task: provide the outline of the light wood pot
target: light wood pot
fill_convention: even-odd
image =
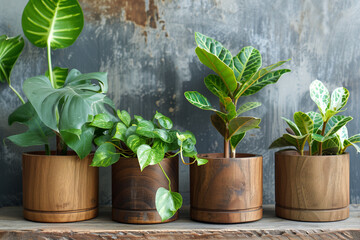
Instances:
[[[71,222],[87,220],[96,217],[98,212],[98,168],[90,167],[93,156],[92,154],[81,160],[73,152],[66,156],[44,155],[44,152],[32,152],[23,154],[22,166],[23,170],[23,208],[24,218],[32,221],[43,222]]]
[[[337,155],[311,156],[301,156],[295,151],[280,151],[275,154],[275,183],[276,205],[276,214],[280,217],[293,220],[306,221],[336,221],[345,219],[349,217],[349,154]]]
[[[201,158],[207,159],[208,163],[201,166],[191,165],[190,170],[190,186],[191,208],[191,218],[198,221],[217,223],[237,223],[255,221],[262,218],[262,201],[263,185],[262,181],[263,177],[262,172],[262,156],[247,154],[237,154],[235,158],[223,158],[223,154],[213,153],[215,154],[203,154],[197,155]]]
[[[156,190],[161,187],[168,189],[168,182],[161,169],[158,165],[148,166],[141,172],[137,158],[121,158],[118,162],[112,165],[112,220],[124,223],[147,224],[162,223],[161,218],[156,209],[155,200]],[[178,157],[174,157],[172,158],[165,158],[161,163],[161,164],[171,181],[171,185],[172,191],[178,191],[178,170],[179,164]],[[175,220],[179,217],[177,212],[173,217],[164,222],[170,222]]]

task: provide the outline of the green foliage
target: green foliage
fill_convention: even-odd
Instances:
[[[261,55],[259,51],[252,46],[244,47],[234,58],[231,54],[222,44],[215,40],[202,34],[197,32],[195,38],[197,45],[195,51],[200,61],[215,72],[217,74],[211,74],[204,78],[204,82],[209,91],[219,98],[220,106],[221,111],[212,106],[206,97],[195,91],[189,91],[184,94],[186,99],[192,104],[200,109],[213,111],[217,114],[211,116],[211,121],[214,126],[224,138],[225,142],[229,142],[232,137],[241,134],[242,137],[236,137],[230,142],[233,155],[235,154],[235,148],[243,138],[245,136],[245,132],[258,127],[260,119],[252,117],[237,117],[240,115],[262,104],[255,102],[246,103],[237,108],[238,99],[242,96],[246,96],[251,95],[259,91],[267,85],[276,83],[282,75],[291,71],[287,69],[273,70],[289,60],[283,61],[261,69],[262,61]]]
[[[348,146],[354,146],[357,151],[360,152],[360,147],[358,144],[360,141],[360,133],[349,138],[347,129],[345,125],[354,118],[349,116],[335,115],[346,105],[349,95],[349,91],[344,88],[336,88],[331,95],[331,98],[328,90],[320,80],[314,80],[310,86],[310,97],[317,105],[320,113],[312,112],[305,113],[301,112],[296,112],[294,115],[294,122],[288,119],[284,118],[293,133],[291,134],[285,134],[281,137],[277,139],[271,144],[269,148],[273,148],[293,146],[302,156],[304,153],[304,148],[307,141],[310,155],[316,154],[320,155],[325,154],[343,154]]]
[[[4,82],[6,81],[9,85],[11,84],[10,79],[11,72],[14,66],[24,47],[24,40],[21,36],[13,37],[9,37],[5,35],[1,35],[0,38],[0,82]]]
[[[93,159],[92,166],[102,167],[106,167],[118,161],[121,156],[127,158],[133,158],[137,157],[141,172],[149,165],[159,165],[165,175],[169,181],[169,190],[162,188],[157,191],[156,198],[156,207],[163,221],[173,216],[182,204],[182,198],[180,194],[171,191],[171,187],[170,180],[161,166],[161,161],[166,157],[172,157],[179,155],[184,164],[189,164],[184,161],[184,156],[192,158],[199,165],[206,164],[207,160],[198,158],[195,146],[196,142],[195,136],[189,131],[182,132],[172,129],[173,125],[171,119],[158,112],[154,116],[151,121],[146,120],[139,116],[135,116],[132,120],[129,113],[125,110],[119,111],[118,109],[117,114],[118,118],[114,120],[112,116],[105,117],[106,114],[99,114],[94,117],[90,125],[97,126],[106,126],[106,130],[104,135],[95,139],[95,141],[99,147],[96,151]]]

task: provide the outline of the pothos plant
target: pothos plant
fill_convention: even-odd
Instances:
[[[68,146],[74,150],[81,159],[89,154],[92,148],[92,141],[95,131],[95,127],[89,125],[89,116],[107,112],[106,105],[113,107],[113,103],[104,94],[108,91],[107,74],[102,72],[82,74],[76,68],[70,71],[66,68],[52,67],[51,56],[51,50],[65,48],[73,44],[81,33],[84,23],[83,12],[77,0],[30,0],[23,11],[22,20],[23,31],[28,40],[35,46],[47,49],[48,71],[43,75],[29,78],[24,81],[23,90],[28,100],[26,103],[19,93],[12,87],[10,79],[12,69],[24,46],[24,41],[22,37],[10,38],[4,35],[0,37],[0,80],[7,82],[9,86],[15,93],[23,104],[10,115],[8,121],[10,125],[16,122],[27,125],[28,131],[7,138],[19,146],[45,145],[45,152],[50,155],[49,138],[56,135],[57,143],[57,154],[66,155]]]
[[[252,46],[244,47],[234,58],[231,54],[221,43],[200,33],[195,33],[195,40],[197,44],[195,51],[200,61],[216,73],[208,75],[204,80],[205,86],[215,95],[219,98],[220,106],[220,111],[213,107],[205,96],[196,91],[187,91],[184,95],[189,102],[200,109],[213,111],[215,113],[211,117],[211,121],[213,125],[224,138],[224,157],[229,159],[229,145],[231,146],[231,158],[236,157],[236,147],[245,136],[246,132],[259,126],[261,119],[253,117],[245,117],[240,115],[254,108],[258,107],[262,104],[258,102],[249,102],[245,103],[239,107],[237,106],[239,98],[243,96],[249,96],[259,91],[267,85],[276,83],[284,73],[290,72],[290,69],[285,69],[273,70],[290,60],[279,62],[261,69],[262,64],[262,60],[260,52]]]
[[[182,132],[172,129],[173,125],[171,119],[158,112],[154,116],[151,121],[145,120],[140,116],[135,115],[132,120],[129,113],[126,110],[118,111],[117,112],[118,119],[114,122],[108,114],[97,114],[90,125],[104,130],[104,135],[97,137],[94,141],[98,146],[93,159],[92,166],[103,167],[107,167],[119,161],[120,157],[129,158],[137,158],[139,163],[140,170],[143,171],[148,165],[158,165],[169,182],[168,189],[162,187],[157,190],[155,200],[156,208],[163,221],[171,218],[182,205],[182,196],[178,193],[172,191],[170,179],[162,167],[161,162],[164,158],[170,158],[179,155],[183,163],[187,165],[197,162],[198,166],[207,163],[207,160],[198,158],[195,146],[196,140],[195,136],[189,131]],[[195,160],[190,163],[186,163],[183,157],[189,157]]]
[[[284,118],[288,125],[288,133],[277,139],[270,145],[270,148],[286,147],[291,146],[295,147],[300,155],[305,155],[304,150],[307,142],[309,155],[322,155],[343,154],[348,146],[354,146],[358,153],[360,150],[360,146],[357,144],[360,143],[360,134],[349,137],[346,124],[353,119],[351,116],[336,115],[341,112],[342,112],[349,98],[349,91],[345,88],[341,87],[337,88],[332,92],[331,97],[328,90],[320,80],[314,80],[310,86],[310,97],[316,104],[320,113],[311,111],[306,113],[299,111],[294,114],[294,121]]]

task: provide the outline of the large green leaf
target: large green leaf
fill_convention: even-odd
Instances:
[[[231,147],[232,149],[236,149],[237,146],[245,136],[246,134],[246,132],[244,132],[239,134],[238,134],[231,137],[230,142]]]
[[[96,151],[94,155],[94,157],[91,166],[102,167],[106,167],[111,165],[115,163],[119,160],[120,155],[118,154],[117,154],[115,146],[112,143],[106,142],[100,146]]]
[[[349,92],[346,88],[340,87],[341,88],[337,88],[332,92],[331,97],[330,109],[336,111],[337,111],[341,110],[346,104],[348,100],[349,96]]]
[[[330,95],[328,90],[322,82],[318,80],[314,80],[310,85],[310,96],[312,100],[316,103],[319,109],[321,114],[323,117],[324,118],[326,112],[330,105]]]
[[[156,112],[156,114],[154,116],[155,119],[157,119],[160,126],[166,129],[171,129],[173,127],[173,123],[172,123],[171,119],[158,112]]]
[[[115,132],[114,136],[111,138],[115,139],[120,140],[124,142],[126,142],[126,135],[125,137],[127,129],[127,128],[125,124],[121,122],[117,122],[119,123],[116,123]]]
[[[253,117],[236,117],[230,121],[228,127],[229,131],[229,135],[228,137],[229,139],[234,135],[242,133],[250,130],[255,128],[259,128],[258,124],[259,125],[261,121],[261,119]]]
[[[314,124],[312,120],[306,113],[299,111],[294,114],[294,121],[303,136],[304,135],[309,134],[313,132],[313,130]]]
[[[223,82],[221,78],[217,75],[213,74],[211,74],[204,78],[204,80],[205,86],[215,95],[219,97],[220,99],[228,96],[229,94],[229,92],[226,86]]]
[[[9,85],[11,84],[10,79],[11,72],[16,62],[24,47],[24,40],[21,36],[13,37],[8,37],[5,35],[1,35],[0,38],[0,82],[4,82],[6,81]]]
[[[333,116],[328,122],[325,129],[325,135],[326,137],[330,136],[334,134],[340,129],[347,124],[347,122],[351,121],[353,118],[349,116],[345,116],[339,115],[337,116]]]
[[[138,148],[142,145],[146,143],[146,139],[142,138],[137,135],[133,135],[135,134],[128,136],[126,141],[126,145],[135,153],[137,153]]]
[[[163,222],[164,221],[165,221],[172,217],[182,205],[183,200],[181,195],[179,193],[170,191],[162,187],[161,187],[156,191],[155,202],[156,208]]]
[[[39,118],[35,110],[29,102],[27,102],[19,107],[9,116],[8,120],[9,126],[16,122],[26,125],[29,129],[25,132],[20,134],[14,135],[7,137],[9,140],[18,145],[24,147],[39,145],[49,144],[49,138],[55,136],[54,132],[49,128],[44,125]]]
[[[288,69],[281,69],[279,70],[269,72],[263,76],[245,91],[242,95],[242,96],[246,96],[251,95],[256,93],[266,86],[270,84],[275,84],[283,74],[292,71]]]
[[[234,73],[237,81],[240,82],[244,82],[248,80],[258,71],[262,64],[262,61],[260,52],[256,49],[250,46],[246,47],[244,47],[234,58],[233,56],[234,68]]]
[[[95,115],[95,116],[93,120],[90,124],[90,126],[96,127],[104,129],[111,129],[113,127],[114,123],[112,120],[112,117],[108,116],[110,115],[106,113],[102,113]]]
[[[67,68],[55,67],[52,71],[53,79],[55,83],[55,88],[60,88],[64,86],[68,73],[68,69]],[[49,71],[46,71],[45,76],[48,76],[46,77],[50,78],[49,73]]]
[[[236,93],[235,95],[235,99],[236,99],[245,94],[246,91],[258,81],[265,76],[274,69],[282,65],[291,59],[287,59],[289,60],[281,61],[267,67],[263,68],[258,71],[248,80],[244,82],[243,83],[240,88]]]
[[[237,86],[236,78],[232,69],[233,67],[233,62],[232,58],[231,53],[218,42],[211,38],[199,33],[195,33],[195,39],[198,46],[195,51],[200,61],[219,75],[227,89],[228,89],[229,93],[233,93]]]
[[[61,133],[61,131],[66,131],[77,135],[81,135],[81,128],[87,121],[89,115],[95,116],[94,115],[107,112],[105,105],[113,106],[113,103],[103,94],[107,88],[107,73],[97,73],[81,74],[78,70],[72,69],[66,80],[64,87],[59,89],[54,89],[51,84],[48,78],[44,76],[39,76],[27,79],[24,83],[23,89],[27,97],[33,106],[43,123],[50,128]],[[92,79],[97,80],[98,85],[92,84]]]
[[[148,145],[146,144],[142,144],[144,145],[139,146],[137,150],[137,155],[141,171],[143,171],[143,169],[149,165],[154,165],[162,161],[165,153],[160,149],[158,148],[152,148]]]
[[[130,126],[131,118],[130,114],[127,111],[123,110],[122,111],[118,110],[117,109],[117,114],[119,118],[126,126],[127,127],[129,127]]]
[[[92,143],[93,141],[95,128],[88,125],[89,124],[84,124],[81,129],[81,133],[79,137],[75,134],[70,133],[72,132],[62,132],[62,137],[67,146],[68,146],[73,150],[76,152],[80,159],[82,159],[86,157],[91,152],[92,148]]]
[[[258,107],[262,105],[261,104],[260,102],[248,102],[244,104],[238,108],[237,112],[237,116],[250,110]]]
[[[155,136],[153,132],[155,128],[153,122],[145,120],[142,120],[138,125],[136,130],[136,134],[147,137],[152,138],[156,137]]]
[[[67,47],[73,44],[81,32],[84,24],[84,19],[82,10],[77,0],[30,0],[24,10],[22,17],[22,25],[24,33],[31,43],[38,47],[45,47],[49,45],[54,49]]]

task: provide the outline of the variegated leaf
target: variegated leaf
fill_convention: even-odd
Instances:
[[[205,86],[215,95],[220,98],[222,98],[227,97],[229,92],[226,86],[223,82],[221,78],[217,75],[213,74],[211,74],[204,78],[204,80]]]
[[[298,150],[300,154],[303,154],[304,148],[307,140],[309,136],[309,134],[304,135],[300,136],[297,136],[288,134],[284,134],[283,137],[283,138]]]
[[[288,125],[295,134],[295,135],[300,136],[301,134],[300,130],[299,129],[296,125],[295,123],[288,119],[284,117],[281,118],[286,121]]]
[[[294,114],[294,121],[300,131],[302,135],[308,134],[313,132],[313,130],[314,124],[312,120],[306,113],[302,112],[299,111]]]
[[[234,73],[237,81],[239,82],[243,82],[248,80],[258,71],[262,64],[262,61],[260,52],[256,49],[250,46],[246,47],[244,47],[234,58],[233,56],[234,68]]]
[[[230,121],[228,127],[229,131],[229,135],[227,140],[231,138],[234,135],[242,133],[250,130],[255,128],[259,128],[258,124],[259,125],[261,121],[261,119],[252,117],[236,117]]]
[[[310,112],[305,113],[312,119],[314,125],[313,128],[313,133],[317,133],[317,132],[321,127],[323,123],[323,120],[321,114],[312,111]]]
[[[55,88],[60,88],[64,86],[66,78],[67,78],[69,72],[67,68],[55,67],[52,72],[54,83],[55,81]],[[50,71],[46,71],[45,75],[50,79],[49,72]]]
[[[341,128],[347,124],[347,122],[351,121],[353,118],[349,116],[336,115],[338,116],[333,116],[328,122],[325,129],[325,136],[330,136],[334,134]]]
[[[24,39],[20,36],[12,37],[8,37],[5,35],[1,35],[0,38],[0,82],[4,82],[5,81],[10,85],[11,85],[10,78],[11,72],[16,62],[24,47]]]
[[[331,99],[330,109],[334,111],[338,111],[342,109],[346,104],[348,100],[349,96],[349,92],[346,88],[340,87],[341,88],[337,88],[332,92]]]
[[[314,80],[310,85],[310,96],[312,100],[316,103],[320,111],[320,112],[323,117],[324,118],[326,111],[329,109],[330,105],[330,95],[328,90],[322,82],[318,80]]]
[[[246,102],[248,103],[244,103],[242,106],[241,105],[238,109],[236,113],[237,113],[237,116],[250,110],[258,107],[262,105],[261,104],[260,102]]]

